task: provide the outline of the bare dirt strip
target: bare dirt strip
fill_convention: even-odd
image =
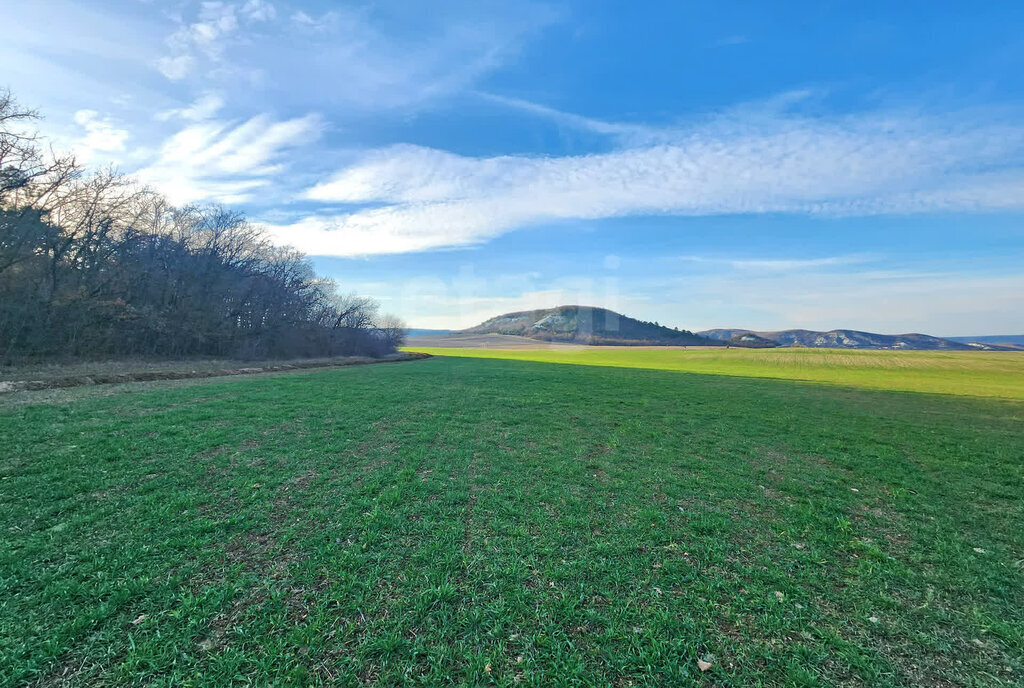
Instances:
[[[154,362],[138,361],[123,361],[17,366],[0,369],[0,393],[53,389],[105,384],[230,376],[309,369],[407,361],[430,357],[429,354],[402,352],[380,358],[362,357],[348,357],[261,362],[257,363],[250,362],[215,360]]]

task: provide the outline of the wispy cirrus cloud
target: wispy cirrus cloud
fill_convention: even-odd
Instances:
[[[74,41],[48,41],[43,33],[21,33],[0,47],[15,62],[19,79],[50,84],[61,98],[81,87],[91,95],[67,113],[48,105],[44,131],[58,148],[72,149],[91,164],[113,164],[140,177],[176,201],[209,200],[236,202],[294,201],[296,176],[277,180],[273,194],[254,195],[282,165],[309,173],[308,159],[290,150],[312,140],[322,127],[321,118],[350,136],[365,125],[367,113],[408,112],[458,92],[515,57],[526,39],[553,20],[554,14],[531,0],[507,7],[448,0],[421,7],[395,2],[320,4],[263,0],[191,0],[164,7],[149,4],[138,11],[57,0],[55,24]],[[50,21],[42,9],[29,2],[11,15],[15,24],[42,26]],[[282,143],[276,137],[288,127],[274,126],[273,118],[304,122],[298,134]],[[110,49],[123,14],[128,54]],[[252,166],[235,166],[224,149],[242,145],[242,158],[256,160]],[[250,136],[273,143],[274,154],[254,155]],[[77,61],[85,46],[88,60],[103,67],[86,72]],[[322,157],[335,159],[343,152],[327,149]],[[75,35],[81,27],[89,28],[85,37]],[[320,117],[301,116],[314,110]]]
[[[614,137],[625,142],[634,143],[647,143],[664,140],[673,136],[673,130],[644,124],[606,121],[601,119],[582,116],[526,100],[478,91],[477,96],[487,101],[528,114],[553,121],[559,125],[590,132],[596,134]]]
[[[179,108],[174,108],[158,112],[154,117],[159,121],[166,121],[178,118],[189,121],[202,121],[210,119],[218,113],[225,105],[225,100],[219,93],[209,92],[199,96],[192,104]]]
[[[117,124],[112,118],[103,115],[93,110],[79,110],[74,114],[73,121],[85,131],[82,135],[71,142],[71,148],[80,162],[92,162],[98,157],[118,153],[125,150],[126,143],[131,137],[130,131]]]
[[[863,255],[832,256],[816,258],[794,258],[772,259],[740,258],[728,258],[709,256],[688,255],[676,257],[676,260],[718,267],[727,267],[737,271],[750,272],[790,272],[832,268],[869,262],[872,257]]]
[[[214,1],[201,3],[196,21],[181,23],[178,29],[165,40],[172,54],[160,58],[157,62],[157,67],[169,80],[183,80],[199,62],[200,57],[216,63],[221,61],[225,52],[236,40],[240,31],[259,23],[270,22],[276,18],[276,10],[273,5],[265,0],[245,0],[245,2],[226,2]]]
[[[274,228],[278,236],[313,254],[348,255],[404,252],[475,244],[521,227],[556,221],[662,214],[693,216],[742,213],[799,213],[837,216],[1024,209],[1024,128],[1017,120],[973,113],[928,118],[909,113],[878,113],[832,118],[795,117],[774,113],[746,116],[739,110],[689,127],[666,130],[664,142],[623,147],[606,153],[558,157],[521,156],[469,157],[421,146],[399,145],[365,153],[361,159],[305,192],[308,200],[366,206],[348,213],[314,215],[290,226]]]
[[[153,65],[169,80],[219,84],[226,88],[241,82],[277,93],[299,93],[305,102],[313,98],[362,110],[406,108],[460,91],[515,57],[525,40],[554,21],[557,13],[540,4],[526,1],[507,6],[444,0],[421,6],[387,0],[370,4],[335,3],[327,11],[264,0],[206,1],[175,19],[175,27],[165,39],[166,51]]]
[[[318,16],[312,15],[302,10],[297,10],[290,15],[290,20],[293,24],[306,30],[316,32],[329,30],[337,26],[342,17],[337,11],[328,11]]]
[[[155,160],[137,172],[137,177],[164,193],[174,203],[209,200],[227,203],[247,202],[257,189],[269,185],[273,177],[285,170],[283,158],[288,150],[315,141],[323,127],[320,117],[314,114],[277,122],[264,113],[240,123],[214,120],[191,125],[179,131],[163,143]]]

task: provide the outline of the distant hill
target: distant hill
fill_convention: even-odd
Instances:
[[[977,348],[983,348],[990,347],[1000,349],[1024,349],[1024,334],[1019,335],[992,335],[965,337],[948,337],[949,340],[966,344],[973,345]]]
[[[723,328],[703,331],[697,334],[713,340],[731,343],[746,334],[752,334],[758,337],[775,342],[780,346],[819,348],[932,350],[970,350],[976,348],[964,343],[927,335],[915,333],[888,335],[852,330],[833,330],[825,332],[797,329],[770,332]]]
[[[1024,348],[1024,335],[943,338],[917,333],[890,335],[843,329],[824,331],[797,329],[777,331],[756,331],[738,328],[711,329],[695,333],[635,319],[600,307],[567,305],[554,308],[507,313],[490,319],[474,327],[459,331],[445,330],[410,329],[409,337],[431,336],[490,344],[490,340],[473,338],[482,335],[505,335],[557,343],[600,345],[728,346],[747,348],[800,347],[815,348],[919,350],[1008,350]]]
[[[699,335],[718,342],[724,342],[729,340],[738,338],[744,335],[756,334],[752,330],[733,328],[716,328],[698,332]]]
[[[724,340],[724,342],[730,346],[748,348],[773,348],[781,346],[777,341],[763,337],[751,332],[741,332]]]
[[[656,323],[641,321],[603,308],[573,305],[547,309],[509,313],[492,318],[477,326],[463,330],[461,334],[493,334],[516,335],[538,340],[599,345],[667,345],[688,346],[714,344],[710,340],[687,331],[666,327]]]

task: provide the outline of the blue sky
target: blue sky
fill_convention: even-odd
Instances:
[[[219,201],[242,209],[267,226],[275,240],[299,247],[345,290],[372,295],[416,327],[463,327],[504,311],[572,303],[602,305],[678,327],[837,328],[958,335],[1024,333],[1024,8],[1024,3],[722,2],[370,2],[360,3],[254,0],[198,2],[40,0],[6,6],[0,42],[0,82],[47,116],[41,127],[56,147],[71,149],[91,165],[114,163],[181,203]]]

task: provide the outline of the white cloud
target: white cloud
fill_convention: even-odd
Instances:
[[[162,145],[157,160],[137,173],[138,177],[166,195],[175,203],[208,200],[230,203],[249,200],[256,189],[268,185],[272,176],[283,171],[282,155],[287,149],[309,143],[318,137],[322,127],[320,117],[313,115],[277,122],[266,115],[258,115],[240,124],[217,121],[207,121],[187,127],[176,133]]]
[[[179,55],[174,57],[163,57],[157,60],[157,69],[167,78],[174,81],[183,79],[187,76],[195,60],[189,55]]]
[[[240,9],[240,14],[246,18],[253,21],[273,21],[276,17],[276,9],[272,4],[263,0],[248,0]]]
[[[126,142],[130,137],[130,133],[126,130],[117,126],[111,118],[101,116],[98,112],[91,110],[80,110],[75,113],[73,118],[75,123],[84,128],[85,134],[72,142],[72,149],[78,159],[83,162],[93,161],[99,154],[109,154],[124,151]]]
[[[291,21],[297,26],[303,29],[315,31],[325,31],[337,26],[341,16],[336,12],[329,11],[325,13],[318,18],[316,18],[301,10],[297,10],[291,16]]]
[[[725,258],[701,256],[678,256],[679,260],[695,263],[729,267],[735,270],[757,272],[789,272],[862,263],[868,260],[868,256],[839,256],[805,259],[749,259]]]
[[[474,158],[417,146],[401,145],[367,153],[361,160],[307,191],[309,200],[379,205],[345,214],[315,217],[275,231],[284,236],[295,235],[302,249],[312,254],[343,255],[402,252],[474,244],[520,227],[561,220],[659,214],[694,215],[779,212],[847,215],[1024,209],[1024,171],[1019,162],[1024,151],[1024,126],[1012,123],[929,119],[894,113],[826,120],[773,116],[744,119],[733,114],[673,133],[671,142],[627,148],[607,153],[564,157],[509,156]]]
[[[549,119],[560,125],[591,132],[597,134],[617,137],[625,143],[641,144],[662,141],[673,136],[674,132],[664,128],[632,123],[612,122],[583,116],[553,108],[530,101],[482,92],[476,94],[485,100],[526,113]]]
[[[308,217],[291,224],[268,225],[268,230],[277,243],[289,245],[312,255],[358,256],[401,253],[477,243],[480,239],[479,235],[467,230],[458,235],[453,231],[448,232],[442,243],[435,233],[419,231],[408,222],[396,221],[392,211],[385,209],[357,214],[332,217]],[[423,216],[417,215],[416,220],[420,220]]]
[[[407,108],[460,90],[514,57],[527,37],[554,21],[554,12],[528,1],[507,6],[456,2],[417,4],[389,2],[335,5],[321,13],[295,8],[277,10],[267,2],[232,2],[205,2],[178,22],[165,40],[167,55],[153,61],[166,78],[178,81],[187,77],[226,90],[245,80],[277,95],[290,95],[300,90],[304,99],[315,98],[326,104],[344,103],[347,109]]]
[[[273,5],[263,0],[248,0],[243,3],[212,1],[202,2],[196,21],[183,24],[165,40],[173,55],[160,58],[157,62],[157,67],[168,79],[177,80],[185,78],[197,63],[197,57],[201,56],[215,63],[221,60],[225,52],[236,39],[236,35],[243,26],[270,22],[276,18],[276,11]]]
[[[223,97],[215,93],[205,93],[187,107],[167,110],[157,113],[156,120],[165,121],[175,118],[179,118],[190,121],[202,121],[210,119],[222,109],[225,103]]]

